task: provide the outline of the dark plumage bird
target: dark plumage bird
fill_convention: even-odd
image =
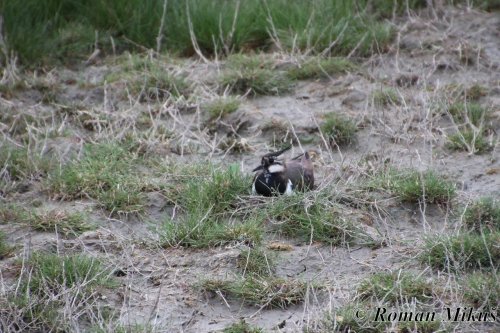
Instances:
[[[291,145],[279,151],[269,153],[263,156],[260,165],[252,171],[260,171],[255,175],[252,187],[253,194],[258,194],[266,196],[270,196],[284,193],[289,195],[295,190],[303,191],[312,189],[314,185],[314,177],[313,166],[309,154],[306,152],[296,157],[289,161],[283,162],[276,158],[291,148]]]

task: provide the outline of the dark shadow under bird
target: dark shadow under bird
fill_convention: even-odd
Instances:
[[[282,194],[291,195],[295,190],[302,191],[313,189],[314,184],[314,175],[312,162],[308,153],[306,152],[288,161],[282,161],[278,160],[279,156],[291,148],[291,145],[279,151],[269,153],[263,156],[261,160],[261,165],[254,169],[253,172],[260,171],[255,175],[252,187],[252,193],[267,196]]]

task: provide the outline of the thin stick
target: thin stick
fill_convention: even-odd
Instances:
[[[156,39],[157,44],[156,46],[156,50],[157,54],[159,54],[161,50],[161,46],[163,37],[164,24],[166,15],[167,7],[168,0],[164,0],[162,16],[159,29],[157,38]]]

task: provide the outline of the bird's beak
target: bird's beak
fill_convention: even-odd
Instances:
[[[279,151],[269,153],[265,155],[263,156],[265,157],[277,157],[284,153],[285,151],[289,150],[292,146],[290,145],[288,146],[283,149]]]
[[[264,167],[261,165],[259,165],[259,166],[252,170],[252,172],[258,171],[263,169]]]

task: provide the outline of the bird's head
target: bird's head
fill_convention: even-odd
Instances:
[[[263,156],[261,160],[261,165],[260,165],[253,170],[253,172],[261,170],[267,170],[271,165],[276,164],[281,164],[278,160],[277,162],[277,157],[279,156],[292,147],[288,146],[283,149],[279,151],[269,153]]]

